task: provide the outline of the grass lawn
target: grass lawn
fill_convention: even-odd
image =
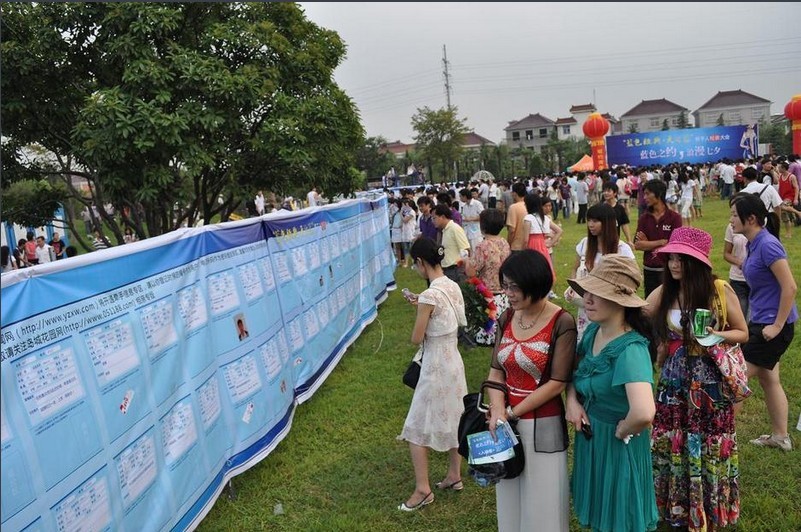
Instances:
[[[256,466],[233,480],[237,498],[230,500],[225,491],[198,529],[203,531],[282,530],[483,531],[496,529],[494,488],[479,488],[469,477],[463,464],[464,492],[435,493],[436,501],[421,511],[407,514],[395,509],[415,488],[407,444],[397,440],[413,393],[401,383],[401,377],[415,349],[409,341],[415,311],[396,290],[380,308],[378,316],[346,354],[316,395],[298,408],[290,434],[273,453]],[[755,394],[747,400],[738,421],[742,513],[738,529],[745,531],[801,531],[801,432],[794,430],[801,410],[801,331],[796,328],[796,338],[782,360],[782,379],[790,404],[790,426],[796,449],[791,453],[751,446],[747,441],[770,430],[761,388],[754,382]],[[714,240],[712,258],[716,274],[728,279],[728,266],[722,258],[724,229],[728,221],[728,203],[715,199],[706,199],[703,218],[694,224],[710,232]],[[574,246],[586,232],[586,226],[576,224],[575,217],[564,222],[565,235],[554,253],[558,278],[554,291],[562,297],[575,256]],[[490,351],[484,347],[462,352],[470,390],[474,391],[488,373]],[[796,228],[793,239],[784,242],[795,279],[801,283],[801,229]],[[408,287],[416,293],[424,289],[424,283],[413,270],[399,268],[396,273],[398,288]],[[445,453],[430,453],[430,476],[432,484],[444,478],[447,466]],[[284,512],[276,515],[273,509],[280,503]],[[571,530],[579,530],[574,520]]]

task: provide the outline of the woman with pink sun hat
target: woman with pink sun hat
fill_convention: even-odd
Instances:
[[[659,351],[657,362],[661,369],[656,395],[656,407],[652,435],[655,495],[660,518],[672,526],[698,531],[735,524],[739,516],[738,456],[733,403],[724,396],[724,378],[714,361],[707,353],[708,337],[734,344],[748,341],[748,329],[737,297],[731,286],[713,276],[710,254],[713,239],[706,231],[691,227],[678,227],[672,233],[667,244],[657,251],[668,259],[663,281],[647,298],[647,313],[652,319]],[[712,317],[712,327],[694,327],[694,317],[706,310]],[[728,324],[724,331],[716,325],[724,322],[723,312],[717,312],[716,297],[719,290],[726,296],[719,298]]]

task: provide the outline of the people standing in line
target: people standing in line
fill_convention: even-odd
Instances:
[[[550,225],[546,219],[543,210],[543,200],[541,196],[535,193],[528,193],[523,200],[528,214],[524,218],[523,225],[524,233],[528,234],[527,249],[534,250],[542,254],[547,260],[552,272],[553,278],[556,279],[555,271],[546,242],[546,237],[550,235]]]
[[[400,214],[402,223],[401,228],[401,244],[403,259],[403,267],[407,268],[411,266],[411,257],[409,253],[412,243],[416,236],[416,218],[417,214],[414,208],[414,200],[410,197],[401,200]]]
[[[434,224],[432,215],[434,206],[432,199],[428,196],[421,196],[417,201],[419,212],[418,221],[419,231],[422,236],[433,240],[436,242],[438,239],[438,231]]]
[[[439,243],[444,249],[444,256],[441,262],[441,266],[445,275],[452,280],[458,282],[462,279],[462,273],[459,269],[459,264],[469,257],[470,244],[462,227],[458,225],[451,219],[453,215],[452,208],[446,204],[439,204],[435,207],[433,217],[435,226],[440,232],[441,239]]]
[[[11,252],[9,246],[3,245],[0,249],[0,268],[3,273],[14,270],[19,268],[18,262],[14,256]]]
[[[627,530],[636,531],[655,530],[658,518],[654,493],[649,426],[654,417],[653,372],[650,355],[651,327],[645,320],[642,309],[647,303],[636,295],[642,277],[635,259],[613,254],[608,256],[583,279],[568,279],[571,289],[583,297],[586,314],[592,322],[577,347],[578,364],[566,393],[566,419],[575,427],[574,460],[571,483],[574,510],[580,524],[593,530],[620,531]]]
[[[18,257],[18,267],[21,268],[30,267],[32,264],[28,261],[26,248],[27,242],[25,239],[19,239],[17,245],[16,252],[15,256]]]
[[[445,276],[440,264],[445,254],[444,249],[431,240],[423,237],[416,240],[410,249],[414,265],[420,276],[430,282],[430,287],[417,296],[413,295],[410,303],[417,306],[417,315],[411,337],[411,343],[421,345],[422,357],[420,375],[402,431],[398,438],[408,442],[415,476],[415,491],[397,508],[402,511],[413,511],[432,503],[434,499],[428,476],[428,449],[448,453],[449,463],[446,477],[435,485],[438,489],[459,491],[463,489],[461,477],[461,457],[458,453],[458,427],[463,407],[462,397],[468,392],[462,358],[458,350],[457,327],[467,325],[464,302],[460,287]]]
[[[401,212],[402,203],[400,199],[388,199],[389,203],[388,215],[389,215],[390,240],[395,256],[397,265],[404,265],[402,229],[403,219]]]
[[[583,278],[602,262],[604,256],[618,254],[626,258],[635,259],[635,256],[630,246],[620,240],[616,225],[616,214],[610,206],[604,203],[595,205],[588,210],[587,234],[576,246],[576,257],[570,278]],[[589,323],[587,315],[583,306],[583,298],[569,287],[565,294],[566,299],[577,306],[577,337],[580,342],[584,332]]]
[[[742,270],[742,266],[747,256],[747,239],[744,235],[734,232],[733,228],[731,223],[727,223],[724,236],[724,250],[723,254],[724,260],[730,264],[729,273],[729,283],[737,296],[743,314],[748,320],[749,312],[749,299],[750,289],[746,281]],[[730,206],[732,202],[730,199]]]
[[[255,207],[257,215],[261,216],[261,215],[265,214],[265,199],[262,191],[259,190],[255,198]]]
[[[682,226],[692,226],[692,213],[693,203],[698,187],[697,183],[685,169],[681,168],[678,174],[678,181],[680,189],[679,194],[679,210],[682,220]]]
[[[44,236],[40,236],[36,238],[36,252],[37,264],[42,264],[55,261],[56,257],[55,253],[52,247],[47,244]]]
[[[577,222],[579,224],[586,223],[586,214],[588,206],[588,202],[589,188],[586,181],[584,173],[579,173],[577,177],[576,194],[576,200],[578,205]]]
[[[537,529],[552,532],[567,532],[569,527],[569,485],[567,469],[568,438],[562,394],[572,375],[576,346],[575,321],[571,315],[549,301],[547,296],[553,285],[553,276],[546,257],[532,250],[524,250],[509,256],[500,268],[501,285],[508,298],[510,307],[499,320],[504,326],[498,328],[497,339],[487,380],[504,383],[510,392],[508,406],[502,392],[492,389],[488,390],[490,408],[488,415],[490,432],[494,434],[498,423],[516,421],[525,456],[525,468],[518,478],[501,480],[496,487],[496,506],[499,532],[519,532],[531,530],[535,523]]]
[[[95,230],[92,244],[95,250],[106,249],[109,247],[109,242],[108,244],[107,237],[99,230]]]
[[[508,307],[508,300],[500,285],[499,274],[501,264],[510,254],[510,248],[508,242],[498,235],[504,227],[505,215],[497,209],[484,209],[480,215],[480,224],[483,240],[476,246],[466,264],[466,275],[470,277],[477,276],[493,294],[497,316],[501,315]],[[497,320],[489,331],[480,330],[476,334],[476,343],[480,345],[493,345],[497,326]]]
[[[801,216],[801,212],[795,208],[799,205],[799,183],[795,175],[789,171],[791,165],[787,162],[783,161],[778,164],[778,193],[782,202],[781,207],[781,218],[784,223],[785,229],[785,238],[790,239],[792,235],[792,228],[795,224],[797,216]]]
[[[311,189],[307,194],[307,201],[309,207],[315,207],[320,205],[320,200],[321,198],[317,188],[314,184]]]
[[[459,193],[461,202],[460,212],[462,219],[462,226],[473,250],[481,242],[482,238],[480,226],[480,214],[484,209],[482,202],[475,198],[474,189],[463,188]]]
[[[712,244],[712,236],[698,228],[680,227],[673,231],[667,245],[658,251],[669,258],[662,285],[649,294],[647,312],[652,321],[659,345],[657,363],[661,371],[656,393],[656,410],[652,433],[652,449],[656,498],[660,518],[670,525],[696,531],[720,528],[737,522],[740,510],[738,452],[735,425],[734,404],[723,395],[724,377],[694,329],[694,318],[698,309],[708,309],[714,317],[714,327],[707,327],[705,337],[713,332],[729,344],[748,341],[748,331],[736,294],[727,284],[723,288],[727,327],[722,331],[723,317],[718,313],[716,301],[718,289],[709,256]]]
[[[521,182],[515,182],[512,187],[512,192],[513,202],[507,209],[506,216],[507,240],[513,253],[527,249],[529,235],[523,226],[525,216],[527,215],[527,211],[524,199],[527,193],[525,184]]]
[[[59,260],[65,258],[65,244],[63,240],[62,241],[59,232],[54,232],[51,240],[48,244],[53,250],[56,260]]]
[[[748,241],[748,254],[742,266],[744,277],[750,289],[749,300],[750,316],[748,324],[748,341],[742,347],[748,370],[749,378],[756,377],[763,390],[771,426],[771,433],[762,435],[750,442],[754,445],[779,448],[786,451],[792,450],[792,443],[788,431],[788,401],[780,379],[780,359],[793,340],[795,323],[798,319],[798,311],[796,303],[797,285],[789,266],[786,251],[780,242],[763,227],[767,213],[762,202],[752,194],[740,194],[733,199],[730,212],[730,220],[734,233],[744,235]]]
[[[646,298],[662,281],[665,265],[665,258],[656,252],[659,248],[667,244],[672,231],[681,226],[682,222],[679,214],[667,208],[665,201],[666,187],[664,181],[653,179],[644,183],[639,192],[644,198],[648,209],[639,217],[634,245],[635,249],[643,252],[644,288]]]
[[[610,206],[615,212],[618,237],[622,231],[624,237],[624,241],[628,244],[634,243],[630,231],[630,221],[627,209],[618,200],[619,188],[617,184],[607,181],[602,186],[602,191],[604,203]]]
[[[720,193],[720,197],[727,200],[732,197],[732,190],[735,178],[735,168],[731,165],[731,161],[727,158],[724,158],[718,166],[719,180],[721,184]]]
[[[24,243],[24,249],[26,260],[29,265],[35,265],[39,263],[39,260],[36,253],[37,245],[35,238],[35,234],[29,231],[26,235],[26,240]]]

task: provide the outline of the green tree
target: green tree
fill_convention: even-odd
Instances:
[[[357,152],[356,157],[356,167],[365,173],[367,179],[374,180],[386,174],[390,167],[396,164],[396,159],[394,155],[386,150],[387,139],[381,136],[367,138]]]
[[[445,178],[450,178],[454,175],[454,163],[458,160],[463,149],[462,144],[463,136],[469,131],[465,124],[466,119],[458,119],[458,109],[454,106],[437,110],[432,110],[427,107],[417,109],[417,113],[412,118],[411,124],[416,133],[415,141],[423,159],[432,163],[440,165]]]
[[[664,130],[669,130],[670,128],[667,118],[666,117],[663,121],[662,125],[661,130],[666,131]]]
[[[638,123],[636,122],[631,122],[628,129],[628,133],[632,134],[637,133],[638,133]]]
[[[691,127],[690,126],[688,122],[686,111],[682,110],[678,118],[678,123],[677,125],[679,129],[683,129]]]
[[[309,22],[296,4],[288,3],[32,3],[4,4],[2,22],[2,120],[4,137],[3,156],[12,155],[13,179],[28,174],[51,176],[63,182],[77,206],[95,204],[103,220],[121,243],[123,223],[132,225],[140,237],[159,234],[199,218],[207,223],[218,214],[224,220],[257,189],[278,190],[315,183],[329,194],[351,191],[363,179],[353,167],[356,153],[363,142],[363,131],[353,102],[333,81],[333,72],[345,56],[345,46],[337,34]],[[21,147],[38,144],[53,155],[55,169],[40,168],[20,159]],[[72,184],[72,174],[86,178],[90,185],[90,196],[85,198]],[[103,206],[112,203],[123,219],[119,222]],[[71,202],[67,202],[68,219],[75,220]]]
[[[760,144],[769,144],[773,153],[787,155],[792,153],[792,136],[788,121],[785,119],[780,122],[775,124],[765,120],[760,121],[758,133]]]
[[[721,113],[718,118],[716,124],[718,126],[725,126],[724,116],[723,113]]]

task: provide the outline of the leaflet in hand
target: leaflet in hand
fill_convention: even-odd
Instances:
[[[503,462],[515,456],[514,447],[518,442],[517,436],[514,433],[509,423],[505,423],[502,425],[498,425],[496,429],[497,442],[492,436],[489,431],[485,431],[469,435],[467,436],[469,449],[468,464],[478,465],[483,464]]]

